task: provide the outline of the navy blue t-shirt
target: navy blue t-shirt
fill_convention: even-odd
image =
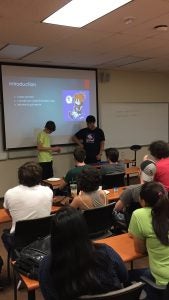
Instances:
[[[118,253],[113,250],[110,246],[103,244],[97,244],[96,251],[103,257],[102,259],[106,268],[103,269],[99,268],[96,269],[95,275],[101,283],[101,289],[99,292],[98,290],[94,291],[93,290],[94,294],[100,293],[104,293],[121,288],[121,283],[126,283],[128,279],[128,273],[124,263]],[[55,283],[53,282],[50,270],[51,258],[48,254],[42,261],[40,265],[39,276],[39,280],[42,293],[45,300],[61,300],[58,295],[57,290],[57,282]],[[88,294],[92,294],[88,287],[86,287],[82,295]],[[77,297],[82,296],[81,294]]]
[[[105,141],[105,136],[103,130],[97,127],[93,130],[92,130],[87,127],[83,129],[82,129],[75,134],[76,137],[80,140],[82,140],[84,148],[86,152],[86,163],[95,163],[97,162],[96,155],[98,155],[100,151],[100,143],[103,141]]]

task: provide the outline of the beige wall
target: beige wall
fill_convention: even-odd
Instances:
[[[106,82],[98,82],[98,93],[99,103],[108,101],[117,102],[117,101],[122,102],[169,102],[169,75],[164,73],[129,72],[119,71],[103,70],[99,72],[104,72],[104,74],[109,74],[110,80]],[[0,161],[0,197],[3,197],[5,191],[11,187],[15,186],[17,183],[17,170],[20,165],[27,161],[31,160],[35,160],[35,158],[25,158],[20,159],[13,159],[2,161]],[[54,156],[54,168],[55,176],[59,177],[64,175],[67,170],[73,165],[73,159],[71,154],[63,154]],[[120,156],[133,159],[133,151],[126,149],[120,149]],[[147,147],[143,147],[138,153],[138,165],[147,151]]]

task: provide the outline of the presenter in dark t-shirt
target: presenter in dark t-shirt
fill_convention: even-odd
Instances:
[[[80,146],[84,148],[86,152],[86,158],[85,163],[89,164],[92,163],[96,163],[100,161],[101,159],[102,153],[104,149],[104,145],[105,137],[103,130],[95,126],[95,124],[96,120],[94,116],[90,115],[86,118],[87,127],[77,132],[72,138],[72,140]]]

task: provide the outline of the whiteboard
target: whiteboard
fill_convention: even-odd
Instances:
[[[101,105],[100,117],[101,127],[105,133],[106,138],[105,147],[128,147],[134,144],[145,145],[149,144],[155,140],[163,140],[168,142],[168,103],[118,103],[106,102]]]

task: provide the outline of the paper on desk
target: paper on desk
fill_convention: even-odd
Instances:
[[[51,181],[58,181],[62,178],[56,178],[52,177],[54,178],[49,178],[46,180]]]

